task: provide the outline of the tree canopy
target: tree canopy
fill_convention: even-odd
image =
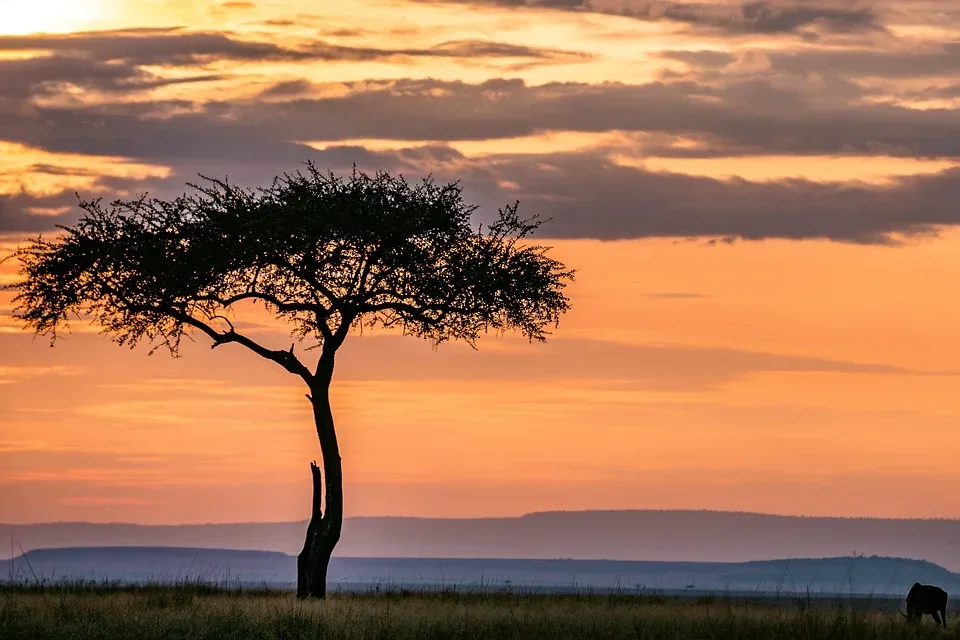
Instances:
[[[341,345],[352,327],[393,327],[437,344],[454,339],[473,344],[485,332],[517,331],[530,340],[542,341],[570,305],[563,291],[574,274],[527,239],[544,222],[537,216],[521,218],[516,203],[502,209],[488,227],[470,225],[475,207],[464,203],[459,182],[439,185],[428,177],[415,185],[381,171],[372,176],[355,170],[345,178],[322,172],[308,162],[306,170],[276,178],[270,187],[248,189],[205,176],[194,192],[169,200],[144,197],[105,204],[102,199],[81,202],[83,218],[52,239],[37,238],[15,251],[24,278],[16,284],[15,315],[37,332],[54,338],[73,318],[90,317],[120,344],[148,343],[177,355],[183,337],[193,329],[209,336],[214,346],[239,343],[311,383],[316,375],[292,351],[268,349],[236,329],[231,317],[238,304],[259,303],[291,323],[296,336],[331,354]]]
[[[529,339],[542,341],[570,305],[563,291],[574,274],[527,239],[542,224],[538,217],[520,218],[517,203],[503,209],[487,228],[470,226],[475,207],[464,204],[459,183],[437,185],[429,177],[414,186],[380,171],[372,177],[355,170],[345,179],[307,165],[307,171],[279,176],[268,188],[244,189],[210,177],[192,193],[170,200],[144,197],[105,205],[101,199],[80,202],[84,214],[75,226],[61,226],[62,233],[49,240],[38,237],[16,251],[23,279],[15,284],[15,316],[52,341],[75,318],[90,318],[117,342],[133,346],[144,341],[178,355],[183,337],[199,331],[209,337],[213,347],[237,343],[297,374],[308,386],[324,469],[312,462],[313,501],[303,549],[298,557],[298,597],[325,597],[327,564],[341,534],[343,514],[342,466],[329,396],[336,352],[354,326],[389,327],[435,342],[463,340],[473,345],[483,332],[518,331]],[[313,371],[290,349],[274,350],[254,340],[235,319],[238,306],[259,304],[291,324],[294,334],[322,351]]]

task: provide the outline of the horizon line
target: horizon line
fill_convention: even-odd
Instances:
[[[751,511],[708,509],[661,509],[640,508],[636,509],[587,509],[535,511],[513,516],[492,516],[444,517],[408,515],[361,515],[344,517],[344,521],[353,520],[398,520],[443,521],[518,520],[537,516],[556,515],[664,513],[674,514],[702,514],[756,516],[770,518],[824,520],[862,520],[927,522],[931,521],[946,522],[960,522],[960,517],[928,516],[897,517],[893,516],[853,516],[789,514]],[[7,522],[0,522],[0,527],[17,527],[69,525],[153,527],[192,527],[258,525],[281,525],[306,524],[309,518],[293,520],[269,521],[182,522],[178,523],[146,523],[111,521],[62,520],[19,523]]]

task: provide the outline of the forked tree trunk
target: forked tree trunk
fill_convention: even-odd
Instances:
[[[313,494],[311,517],[308,525],[303,548],[298,557],[298,598],[325,598],[328,566],[331,555],[341,536],[343,513],[343,489],[341,461],[329,399],[329,383],[332,376],[333,358],[329,357],[329,363],[321,363],[321,375],[316,386],[312,390],[311,399],[317,431],[321,449],[323,467],[322,471],[315,462],[311,463]]]

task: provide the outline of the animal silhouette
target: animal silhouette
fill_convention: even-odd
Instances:
[[[931,614],[936,623],[946,629],[946,610],[948,595],[943,589],[933,585],[925,585],[915,582],[906,596],[907,611],[906,618],[910,620],[920,620],[924,614]]]

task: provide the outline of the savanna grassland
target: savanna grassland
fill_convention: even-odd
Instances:
[[[722,598],[678,599],[624,595],[555,595],[435,593],[335,594],[325,601],[299,602],[290,593],[265,590],[228,590],[200,586],[120,588],[75,585],[66,587],[0,587],[0,639],[204,639],[369,639],[545,639],[570,638],[609,639],[647,638],[692,639],[813,639],[960,638],[960,624],[942,632],[928,617],[921,625],[909,624],[888,606],[848,607],[839,602],[828,604],[799,599],[773,604],[730,601]]]

